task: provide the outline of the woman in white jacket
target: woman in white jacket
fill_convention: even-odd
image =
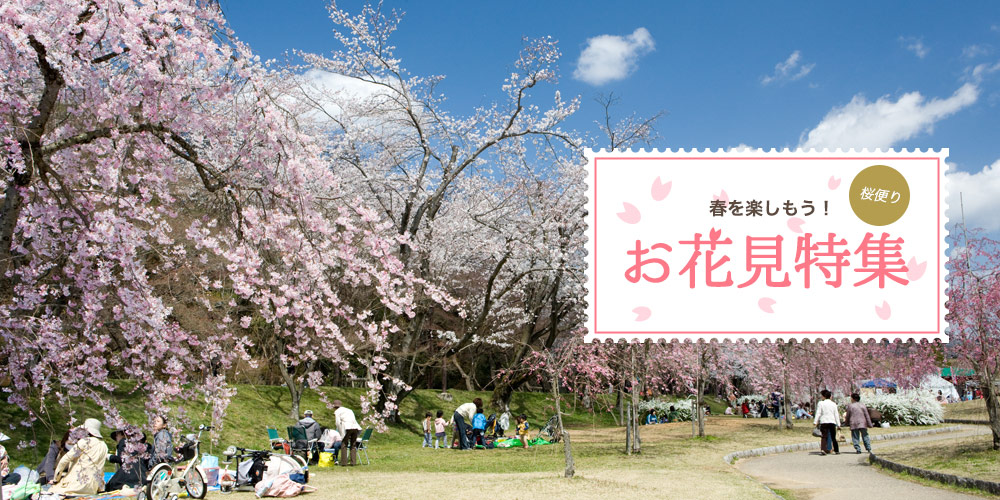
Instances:
[[[831,452],[831,447],[833,453],[839,454],[839,446],[836,439],[836,431],[839,426],[840,420],[839,412],[836,403],[831,400],[831,392],[825,389],[820,392],[824,399],[817,404],[814,420],[814,425],[818,426],[821,432],[821,455],[826,455]]]

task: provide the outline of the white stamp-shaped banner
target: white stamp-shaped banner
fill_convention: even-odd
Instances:
[[[588,340],[629,339],[890,339],[945,339],[946,221],[945,151],[836,151],[642,152],[588,151]]]

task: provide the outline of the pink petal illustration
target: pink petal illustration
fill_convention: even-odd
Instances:
[[[729,199],[728,194],[724,191],[726,190],[721,190],[721,192],[718,196],[713,194],[713,199],[716,200],[721,200],[727,203],[728,205]]]
[[[646,321],[651,315],[651,310],[647,307],[642,306],[634,308],[633,311],[636,315],[635,321],[639,322]]]
[[[829,189],[834,190],[836,190],[839,186],[841,182],[841,179],[831,176],[828,181],[828,185]]]
[[[914,281],[920,279],[923,275],[925,273],[927,262],[925,261],[918,264],[915,258],[911,258],[907,264],[907,276],[910,281]]]
[[[883,301],[882,307],[876,306],[875,309],[877,314],[880,319],[885,320],[889,319],[891,315],[891,309],[889,305],[886,301]]]
[[[664,199],[669,193],[671,189],[672,185],[672,181],[665,182],[664,184],[659,176],[654,181],[651,188],[651,195],[655,201],[660,201]]]
[[[767,313],[774,313],[772,306],[777,303],[775,300],[770,298],[765,297],[758,300],[758,304],[759,308],[763,311]]]
[[[641,215],[638,209],[633,205],[624,201],[623,205],[624,207],[624,211],[617,214],[620,219],[625,222],[629,224],[635,224],[639,222],[641,218]]]
[[[805,221],[801,219],[796,217],[791,217],[787,222],[787,226],[793,231],[797,233],[801,233],[803,232],[801,227]]]

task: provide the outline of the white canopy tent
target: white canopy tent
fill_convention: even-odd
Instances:
[[[924,379],[920,385],[920,388],[929,390],[936,396],[939,390],[942,394],[947,399],[950,395],[952,401],[959,401],[959,393],[952,383],[936,374],[931,374]]]

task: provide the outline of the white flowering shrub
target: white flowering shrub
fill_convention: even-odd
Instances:
[[[944,421],[944,412],[942,406],[931,393],[924,390],[906,390],[894,394],[882,393],[884,394],[863,395],[861,400],[868,408],[880,411],[883,416],[883,421],[896,425],[934,425]],[[850,401],[850,398],[844,398],[839,405],[842,411]]]
[[[678,415],[677,421],[690,421],[692,418],[692,404],[693,400],[689,399],[681,399],[673,401],[657,398],[646,401],[640,401],[638,406],[640,411],[644,413],[654,410],[658,416],[662,416],[669,412],[670,407],[673,406]],[[645,415],[641,416],[644,420]]]

